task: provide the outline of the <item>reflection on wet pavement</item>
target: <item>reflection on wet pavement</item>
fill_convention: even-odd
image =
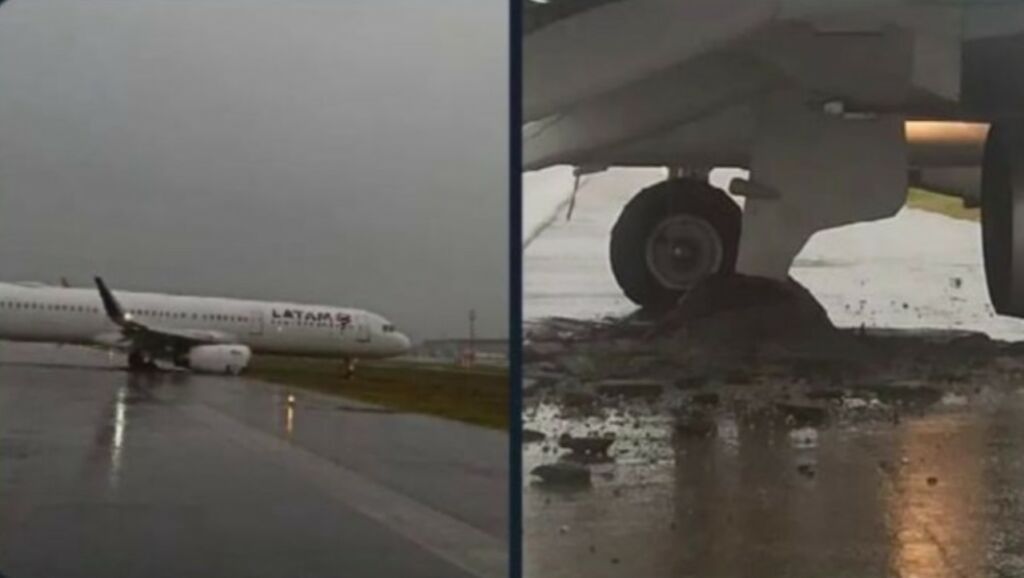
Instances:
[[[763,576],[948,576],[1017,575],[1024,570],[1024,531],[1019,524],[1024,498],[1024,447],[1024,395],[1019,391],[975,395],[966,405],[946,406],[896,422],[867,421],[820,428],[794,428],[726,411],[716,418],[716,435],[696,438],[673,432],[672,418],[659,411],[636,408],[586,419],[564,418],[556,405],[542,403],[533,409],[527,423],[546,435],[546,441],[524,447],[524,469],[572,458],[554,440],[565,431],[576,435],[615,434],[611,462],[591,464],[592,482],[587,487],[543,483],[534,477],[524,482],[528,576],[744,576],[754,567]]]
[[[126,386],[121,386],[117,392],[117,399],[114,406],[113,429],[113,434],[110,444],[110,472],[109,477],[111,489],[116,489],[118,481],[121,464],[121,453],[124,441],[124,434],[126,427],[126,404],[127,390]]]

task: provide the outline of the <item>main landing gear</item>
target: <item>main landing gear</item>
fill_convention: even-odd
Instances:
[[[663,311],[675,305],[682,296],[699,282],[713,275],[734,273],[736,264],[741,228],[742,212],[739,206],[723,191],[702,180],[687,177],[667,180],[642,190],[630,200],[621,213],[611,232],[610,259],[613,275],[627,297],[640,306],[653,311]]]
[[[907,147],[903,116],[882,114],[851,118],[808,106],[805,99],[782,91],[764,99],[756,108],[757,128],[751,136],[747,178],[733,179],[729,191],[745,197],[742,213],[729,196],[704,181],[690,178],[673,179],[643,190],[627,204],[613,230],[611,242],[611,264],[616,280],[630,299],[642,306],[660,308],[673,305],[683,294],[711,276],[735,273],[785,283],[797,254],[816,232],[845,225],[891,217],[904,205],[907,191]]]
[[[136,372],[150,372],[158,369],[156,364],[152,357],[145,353],[146,352],[136,350],[129,353],[128,358],[128,365],[129,371]]]

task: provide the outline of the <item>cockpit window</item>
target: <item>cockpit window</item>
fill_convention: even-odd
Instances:
[[[388,333],[390,333],[396,331],[396,329],[394,325],[389,324],[385,324],[384,326],[383,324],[383,332]]]

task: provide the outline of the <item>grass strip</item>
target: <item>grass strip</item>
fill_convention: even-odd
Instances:
[[[463,368],[451,365],[396,361],[360,362],[352,379],[345,379],[342,364],[337,361],[302,358],[263,356],[255,358],[247,371],[248,376],[284,385],[300,387],[343,396],[405,412],[428,414],[495,429],[508,430],[508,373],[506,368]]]
[[[908,195],[907,206],[914,208],[944,215],[952,218],[978,222],[980,218],[980,208],[965,208],[960,198],[937,194],[920,189],[911,188]]]

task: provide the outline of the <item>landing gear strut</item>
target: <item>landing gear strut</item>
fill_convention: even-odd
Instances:
[[[690,288],[711,275],[734,272],[740,235],[742,212],[738,205],[723,192],[702,180],[691,178],[679,178],[665,181],[644,189],[631,199],[620,215],[611,232],[610,258],[613,275],[628,298],[642,307],[657,311],[672,307]]]

